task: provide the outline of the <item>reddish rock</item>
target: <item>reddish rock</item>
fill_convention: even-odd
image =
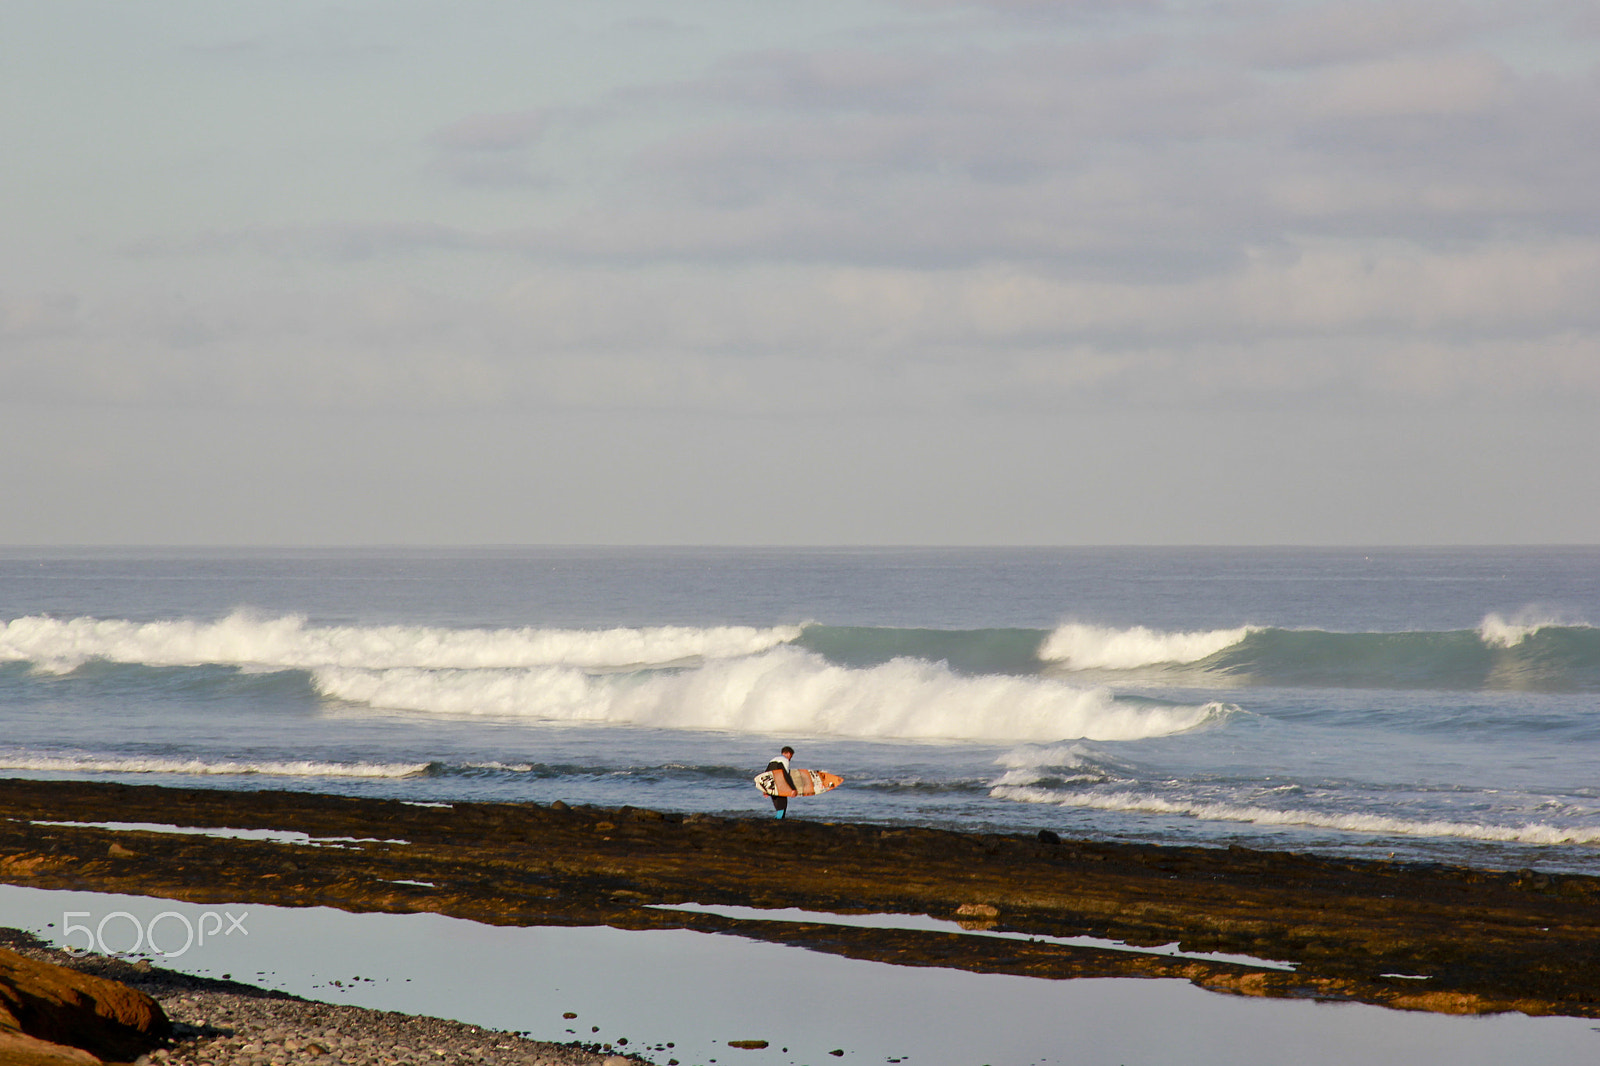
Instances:
[[[118,982],[75,971],[0,949],[0,1061],[11,1063],[130,1061],[160,1045],[169,1030],[168,1020],[155,1000]]]

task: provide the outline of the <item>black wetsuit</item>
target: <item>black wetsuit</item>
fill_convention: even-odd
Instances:
[[[789,769],[784,759],[778,758],[770,761],[766,769],[782,776],[783,780],[791,792],[796,791]],[[775,810],[786,812],[788,796],[772,795],[771,799]]]

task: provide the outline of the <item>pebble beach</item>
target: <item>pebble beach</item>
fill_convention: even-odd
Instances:
[[[142,1066],[159,1063],[188,1066],[260,1066],[312,1062],[350,1066],[395,1066],[420,1063],[483,1066],[620,1066],[645,1061],[610,1047],[552,1043],[445,1019],[312,1001],[232,981],[203,978],[101,955],[76,955],[46,947],[26,931],[0,930],[0,944],[19,954],[121,982],[156,999],[174,1026],[170,1045],[139,1059]]]

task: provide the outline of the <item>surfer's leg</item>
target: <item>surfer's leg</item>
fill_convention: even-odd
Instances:
[[[774,795],[770,797],[775,809],[775,818],[782,819],[786,816],[787,801],[787,797]]]

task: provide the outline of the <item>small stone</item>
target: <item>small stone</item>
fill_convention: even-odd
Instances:
[[[834,1049],[827,1054],[836,1057],[842,1057],[845,1053],[843,1049]]]
[[[138,853],[128,848],[117,842],[113,842],[109,847],[107,853],[110,858],[130,858],[137,857]]]
[[[729,1047],[747,1050],[758,1050],[767,1048],[769,1045],[769,1041],[759,1039],[728,1040]]]

